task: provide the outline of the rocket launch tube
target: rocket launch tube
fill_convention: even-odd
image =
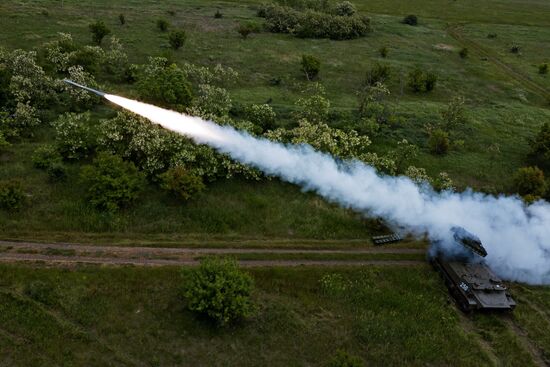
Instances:
[[[93,93],[101,97],[103,97],[107,94],[106,93],[90,88],[74,82],[70,80],[66,79],[64,79],[63,82],[64,82],[75,87],[81,88],[88,91]]]

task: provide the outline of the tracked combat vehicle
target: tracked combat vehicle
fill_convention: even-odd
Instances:
[[[487,252],[478,238],[461,227],[454,227],[450,230],[455,243],[463,247],[465,251],[459,251],[450,255],[435,244],[435,251],[430,260],[434,267],[441,273],[450,292],[462,311],[469,312],[476,310],[512,310],[516,305],[503,283],[481,259],[486,256]]]

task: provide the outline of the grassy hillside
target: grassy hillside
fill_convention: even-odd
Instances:
[[[370,366],[420,366],[427,365],[488,366],[492,365],[527,366],[536,365],[522,338],[511,331],[512,325],[528,332],[533,344],[546,353],[550,352],[550,345],[541,328],[548,327],[548,314],[541,318],[532,308],[524,307],[516,316],[480,315],[469,321],[459,314],[447,300],[447,291],[429,267],[401,268],[397,267],[361,269],[279,269],[251,270],[258,288],[253,296],[259,308],[252,319],[236,327],[220,331],[186,311],[180,294],[187,272],[169,268],[155,269],[81,267],[74,269],[52,269],[2,265],[0,269],[0,320],[0,359],[14,366],[43,365],[106,365],[181,366],[214,365],[253,366],[268,364],[272,366],[290,366],[325,365],[339,348],[360,357]],[[544,307],[547,292],[531,288],[517,286],[514,290],[536,307]]]

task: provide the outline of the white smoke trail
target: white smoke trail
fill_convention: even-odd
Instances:
[[[198,143],[209,145],[240,162],[256,167],[264,172],[318,193],[324,198],[368,215],[378,216],[417,235],[427,234],[430,239],[441,241],[448,244],[452,243],[450,231],[451,226],[462,226],[479,237],[488,251],[487,262],[496,273],[505,279],[533,284],[550,284],[550,205],[542,200],[527,207],[518,197],[495,197],[469,191],[461,193],[437,193],[427,187],[420,187],[407,178],[380,175],[371,167],[360,162],[337,163],[332,156],[314,150],[308,145],[286,145],[255,137],[227,126],[220,126],[214,123],[118,96],[105,95],[108,100],[170,130],[189,136]]]

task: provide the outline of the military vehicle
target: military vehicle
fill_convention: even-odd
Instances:
[[[375,245],[381,245],[389,243],[398,242],[402,240],[402,237],[398,234],[395,233],[387,235],[374,236],[373,235],[372,240]]]
[[[474,310],[513,310],[516,304],[503,283],[481,259],[488,254],[477,237],[459,227],[452,227],[451,232],[456,244],[462,245],[468,252],[457,255],[449,255],[440,248],[436,248],[435,255],[431,257],[430,261],[443,277],[450,293],[456,301],[461,310],[468,313]]]

